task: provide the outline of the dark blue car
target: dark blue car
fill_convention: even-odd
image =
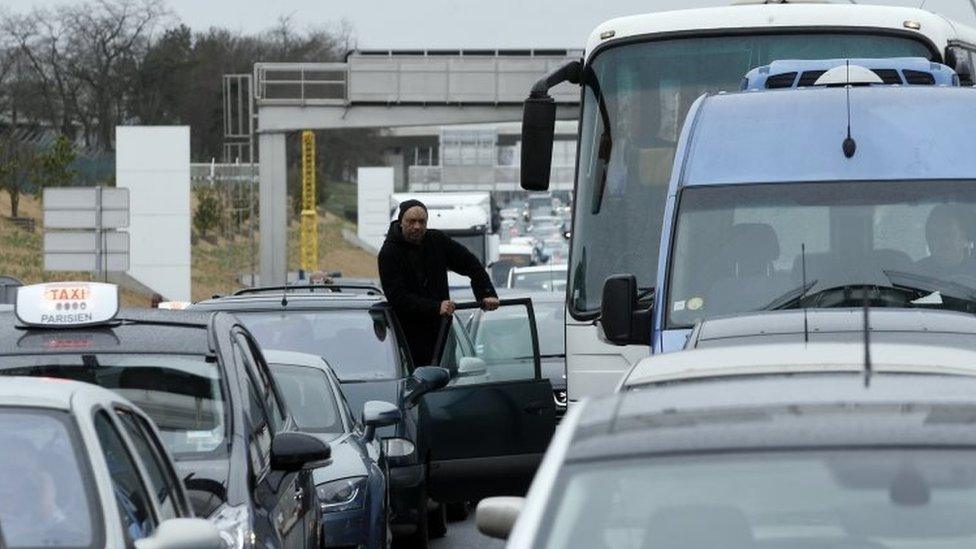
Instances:
[[[264,354],[287,405],[294,415],[298,430],[315,435],[332,447],[332,460],[329,465],[313,470],[313,477],[322,514],[321,542],[323,547],[341,547],[352,546],[376,549],[387,547],[389,537],[388,524],[388,510],[387,465],[380,441],[375,435],[376,429],[397,423],[400,419],[400,410],[392,404],[380,401],[367,401],[362,412],[362,422],[357,421],[340,389],[339,381],[323,358],[305,353],[265,349]]]

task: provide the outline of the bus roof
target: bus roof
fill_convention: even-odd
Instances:
[[[925,10],[915,8],[853,4],[755,4],[658,12],[611,19],[597,26],[588,39],[584,56],[588,60],[598,46],[638,36],[677,32],[732,30],[740,32],[744,29],[757,28],[766,33],[775,28],[792,29],[809,27],[827,30],[846,30],[862,28],[886,29],[890,31],[912,34],[926,38],[943,56],[946,45],[955,40],[976,44],[976,30]],[[907,28],[906,22],[918,23],[918,30]]]
[[[707,96],[698,100],[689,112],[675,164],[676,186],[813,181],[955,179],[973,179],[976,172],[976,156],[972,155],[972,128],[976,127],[976,88],[919,86],[874,86],[850,88],[851,137],[856,141],[856,153],[847,159],[842,149],[847,127],[847,104],[845,87],[745,92]]]

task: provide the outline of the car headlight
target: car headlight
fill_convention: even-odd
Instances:
[[[250,513],[247,505],[232,507],[224,504],[210,518],[217,528],[220,536],[227,549],[248,549],[253,547],[255,543],[255,536],[251,526]]]
[[[363,508],[366,499],[367,483],[367,477],[351,477],[317,485],[316,490],[322,512],[335,512],[346,511]]]
[[[415,445],[409,440],[401,438],[387,438],[383,440],[383,447],[386,455],[391,458],[397,458],[409,456],[415,452]]]

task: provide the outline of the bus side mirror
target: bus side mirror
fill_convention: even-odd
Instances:
[[[520,175],[522,188],[529,191],[547,191],[549,186],[556,113],[556,105],[554,99],[546,94],[544,97],[530,97],[524,101],[521,152],[521,170]]]
[[[646,306],[642,306],[638,300],[638,292],[636,278],[633,274],[627,275],[613,275],[606,279],[603,290],[600,322],[602,339],[616,345],[625,345],[632,344],[649,345],[651,336],[652,309]]]

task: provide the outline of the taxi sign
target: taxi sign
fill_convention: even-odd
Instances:
[[[47,327],[70,327],[94,325],[108,321],[115,317],[119,309],[118,287],[113,284],[90,282],[55,282],[24,286],[17,288],[15,312],[18,319],[25,325]]]

